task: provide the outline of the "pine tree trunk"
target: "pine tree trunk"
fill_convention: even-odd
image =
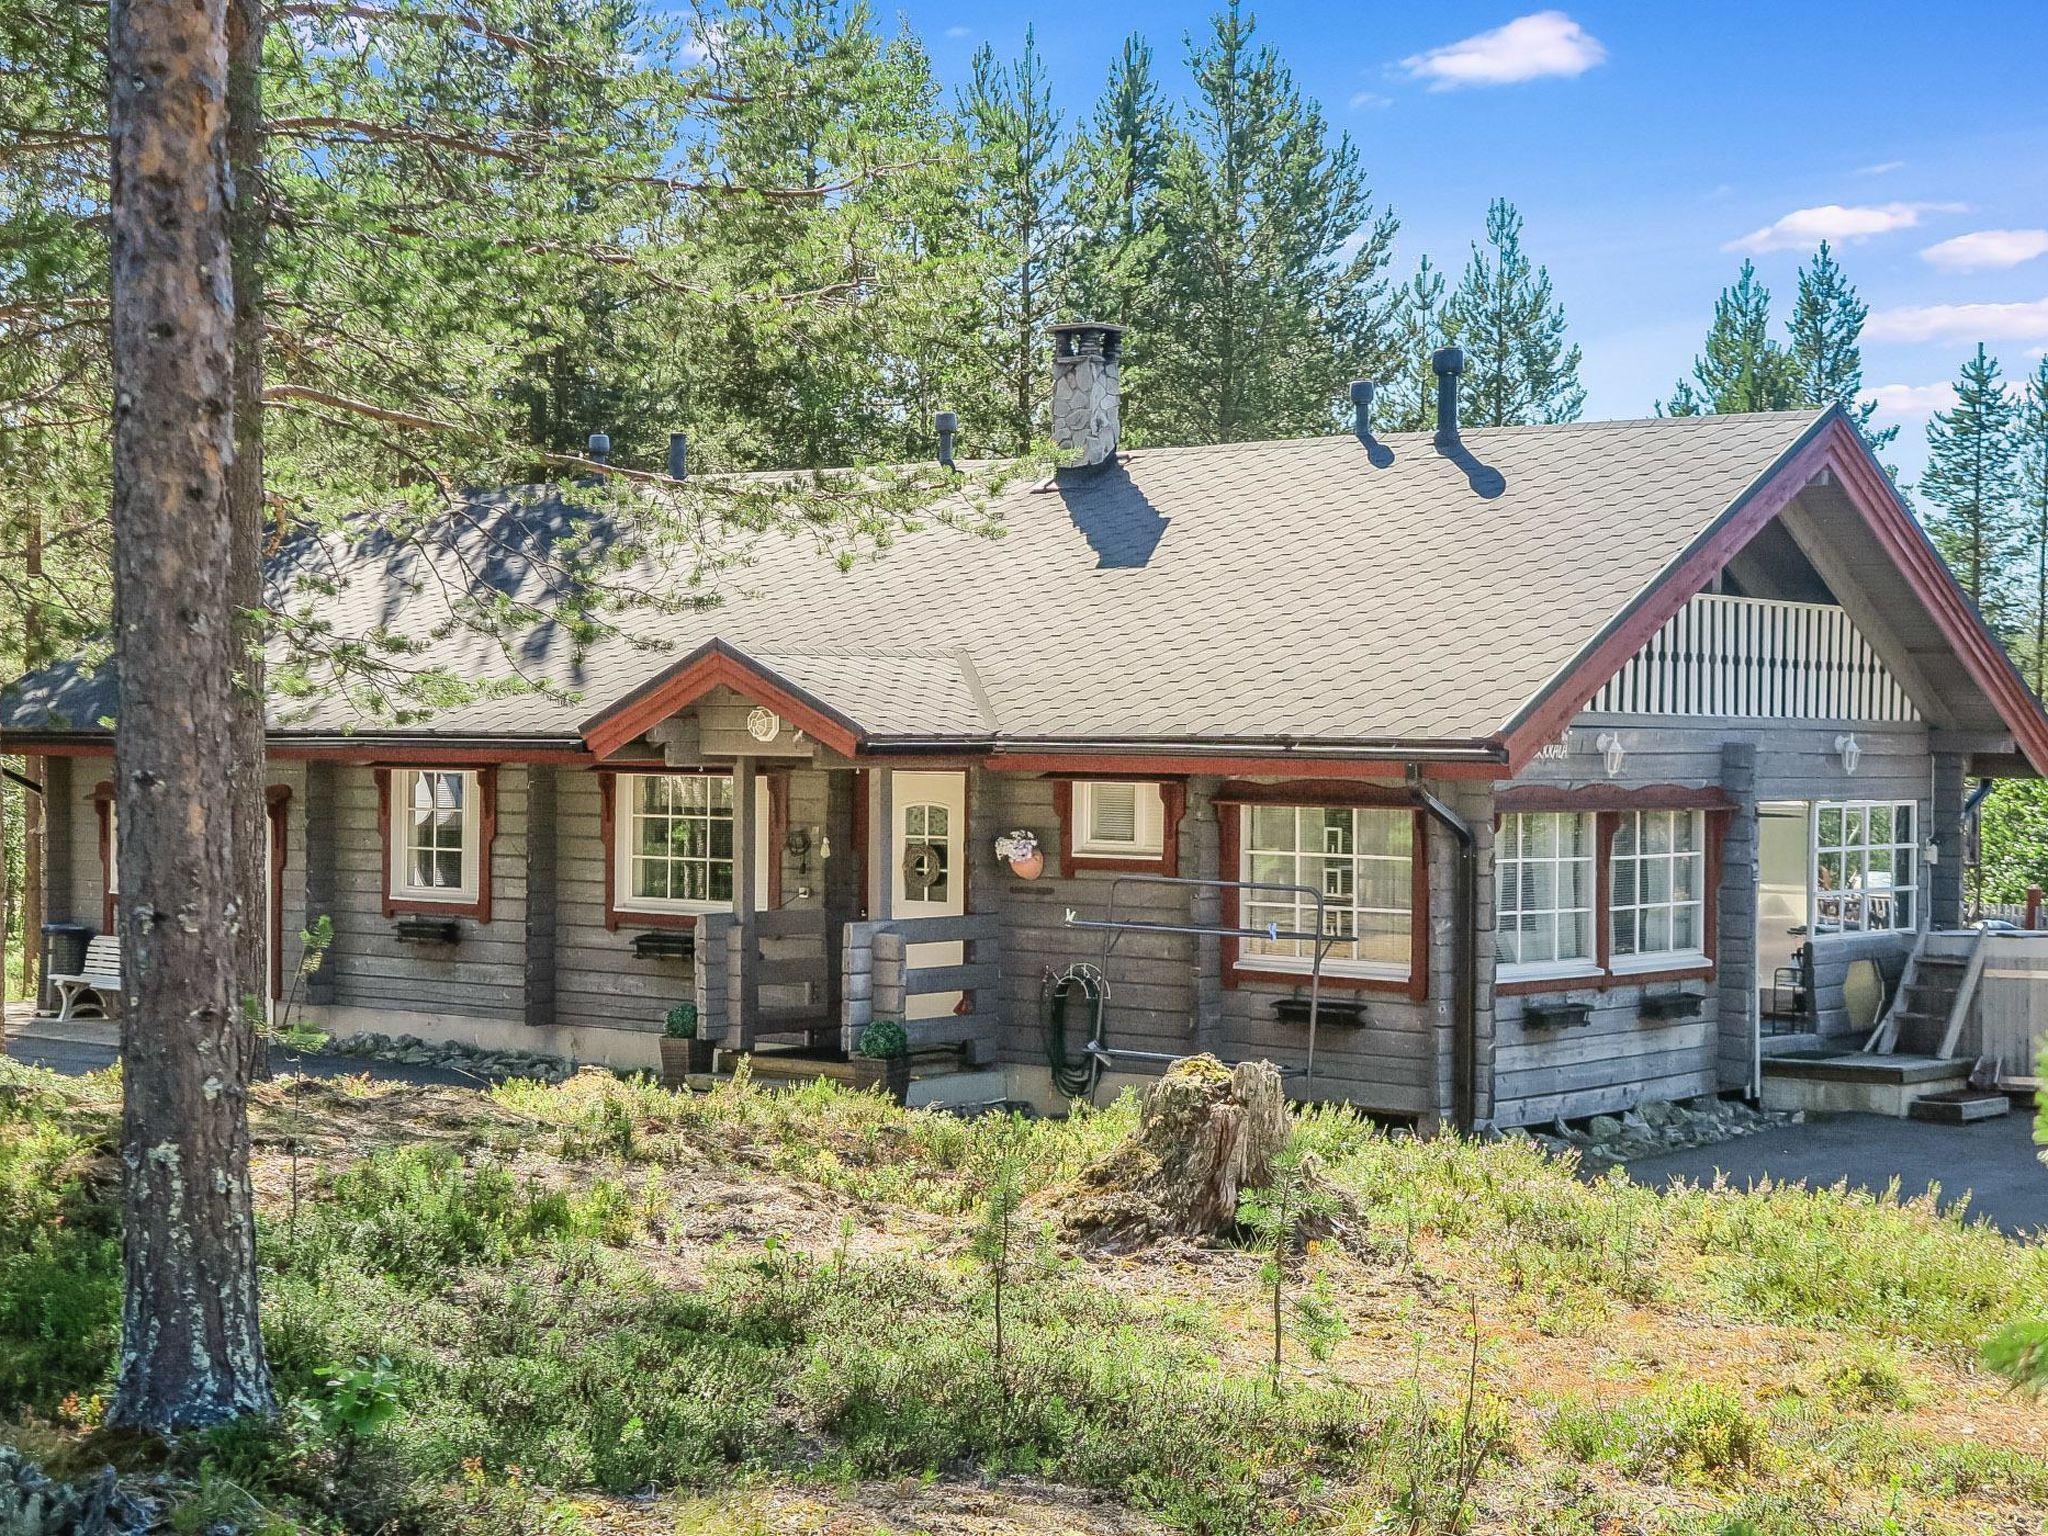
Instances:
[[[231,790],[222,769],[237,753],[231,515],[227,482],[234,451],[233,301],[228,233],[226,0],[116,0],[110,11],[114,604],[119,692],[114,776],[122,837],[124,1299],[118,1380],[108,1422],[166,1433],[275,1408],[259,1325],[246,1095],[252,1037],[240,1010],[236,955],[242,941]]]
[[[39,997],[41,966],[41,927],[45,919],[45,800],[40,793],[23,790],[24,867],[21,917],[24,989],[32,999]],[[30,595],[24,618],[22,661],[26,671],[47,665],[42,632],[42,614],[39,585],[43,572],[43,524],[41,507],[31,498],[28,506],[24,564],[25,585]],[[46,783],[46,766],[42,758],[31,757],[24,760],[24,775],[38,785]],[[4,969],[4,933],[0,933],[0,969]]]
[[[264,377],[262,268],[267,202],[262,181],[262,0],[227,0],[228,67],[227,146],[232,199],[229,226],[234,296],[234,455],[226,483],[232,528],[230,593],[236,612],[238,681],[234,696],[235,750],[229,762],[236,883],[242,938],[235,956],[246,1011],[262,1018],[269,999],[266,906],[268,870],[265,792],[262,557],[264,493],[262,389]],[[253,1073],[267,1072],[267,1046],[260,1033],[254,1043]]]

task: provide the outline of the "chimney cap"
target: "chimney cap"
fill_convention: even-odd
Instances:
[[[958,431],[958,416],[956,412],[946,410],[937,412],[934,419],[935,429],[942,433]]]
[[[1453,345],[1435,349],[1432,355],[1432,366],[1436,375],[1441,376],[1461,374],[1464,368],[1464,355],[1461,348]]]
[[[592,432],[588,438],[588,456],[601,462],[607,458],[612,446],[610,435],[602,432]]]
[[[1375,395],[1376,385],[1370,380],[1354,380],[1349,386],[1349,398],[1354,406],[1368,406]]]

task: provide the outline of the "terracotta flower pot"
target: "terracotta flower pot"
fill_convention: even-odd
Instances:
[[[1011,871],[1020,878],[1028,880],[1039,878],[1045,867],[1045,857],[1042,850],[1036,850],[1029,855],[1021,858],[1013,858],[1010,862]]]

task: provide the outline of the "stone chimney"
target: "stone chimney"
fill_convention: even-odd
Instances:
[[[1051,326],[1054,354],[1051,409],[1053,441],[1078,466],[1096,466],[1114,457],[1120,434],[1120,362],[1123,327],[1089,320]]]

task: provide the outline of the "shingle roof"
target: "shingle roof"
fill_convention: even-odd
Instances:
[[[1351,436],[1129,452],[1111,466],[1005,491],[994,509],[1005,531],[992,539],[939,527],[915,534],[842,572],[807,537],[761,536],[715,607],[626,613],[631,638],[605,638],[577,660],[563,635],[544,629],[522,639],[518,667],[575,695],[520,694],[475,701],[408,730],[419,735],[565,738],[678,658],[717,638],[879,738],[1461,742],[1494,736],[1684,550],[1806,437],[1820,413],[1790,412],[1466,431],[1459,456],[1439,454],[1426,435],[1391,435],[1370,451]],[[339,562],[343,589],[320,610],[344,635],[382,623],[423,634],[446,612],[445,582],[533,589],[542,577],[508,548],[545,537],[562,510],[515,494],[484,499],[430,576],[414,551],[363,546]],[[474,677],[510,672],[497,644],[457,628],[433,640],[430,657]],[[286,733],[330,734],[369,726],[341,700],[278,723]],[[0,725],[33,730],[43,718],[46,687],[10,695]],[[66,714],[81,725],[108,711],[99,688],[70,680]]]

